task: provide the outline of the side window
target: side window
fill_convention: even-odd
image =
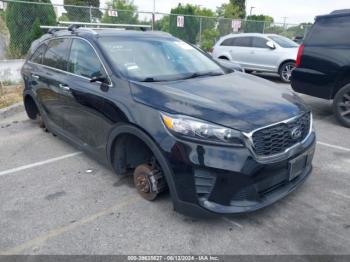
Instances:
[[[225,39],[221,44],[221,46],[232,46],[232,40],[234,39],[231,38],[227,38],[229,39]]]
[[[49,42],[48,47],[44,56],[43,63],[45,65],[55,68],[63,70],[67,70],[67,60],[70,40],[68,39],[60,38],[58,39],[54,39]]]
[[[233,46],[244,47],[251,47],[251,42],[252,38],[250,37],[237,37],[233,39]]]
[[[42,62],[43,57],[46,50],[47,46],[46,44],[43,44],[41,45],[37,48],[33,54],[30,59],[31,62],[41,64]]]
[[[253,37],[252,40],[252,47],[257,48],[268,48],[266,44],[268,41],[267,39],[259,37]]]
[[[101,76],[105,76],[106,74],[100,61],[91,45],[85,41],[77,39],[73,39],[73,42],[71,48],[71,52],[69,58],[68,67],[68,71],[77,75],[89,78],[97,77]]]

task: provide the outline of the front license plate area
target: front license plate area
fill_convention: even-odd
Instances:
[[[304,154],[294,159],[289,162],[289,181],[290,181],[302,174],[306,167],[308,162],[308,154]]]

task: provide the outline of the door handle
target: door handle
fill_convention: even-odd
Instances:
[[[63,89],[65,91],[69,91],[70,89],[68,85],[63,84],[59,84],[59,88]]]
[[[34,79],[39,79],[39,76],[35,74],[31,74]]]

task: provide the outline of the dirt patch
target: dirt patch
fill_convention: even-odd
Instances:
[[[21,101],[23,100],[22,96],[23,88],[21,85],[11,86],[1,87],[1,83],[0,86],[0,108],[4,108]]]

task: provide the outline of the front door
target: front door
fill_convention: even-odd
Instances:
[[[85,40],[77,38],[72,39],[71,49],[68,61],[68,71],[70,75],[70,80],[67,84],[66,88],[67,90],[64,108],[65,128],[71,136],[81,141],[87,148],[97,152],[104,153],[108,133],[113,123],[104,115],[105,99],[104,97],[108,95],[109,89],[108,83],[105,84],[105,88],[101,88],[102,82],[91,82],[90,80],[95,77],[102,77],[109,79],[101,61],[91,44]]]

